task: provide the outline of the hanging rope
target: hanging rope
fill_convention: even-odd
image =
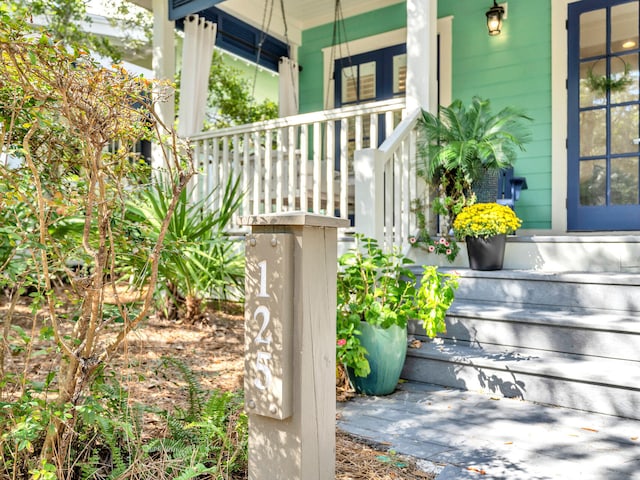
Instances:
[[[285,41],[287,45],[287,55],[290,60],[293,61],[291,49],[291,42],[289,41],[287,20],[285,10],[284,4],[284,0],[280,0],[280,6],[284,29],[284,33]],[[296,92],[297,88],[293,73],[288,75],[291,85],[292,91]],[[295,111],[298,112],[299,108],[297,95],[294,96]],[[298,69],[298,63],[296,58],[294,65]]]
[[[262,50],[264,42],[267,36],[267,32],[270,28],[273,12],[274,4],[273,0],[266,0],[263,12],[263,16],[261,28],[261,33],[258,45],[258,51],[257,51],[252,89],[252,97],[255,97],[255,91],[259,66],[259,62],[261,57]]]
[[[346,27],[342,7],[341,0],[335,0],[334,15],[330,61],[330,67],[325,96],[325,108],[328,108],[329,102],[331,79],[334,79],[335,73],[336,47],[338,50],[339,58],[346,58],[342,51],[342,47],[344,46],[346,50],[346,56],[349,66],[353,67],[351,56],[349,49],[349,44],[346,32]]]

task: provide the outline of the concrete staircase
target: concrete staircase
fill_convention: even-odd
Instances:
[[[488,391],[496,395],[632,418],[640,420],[640,273],[546,273],[529,270],[507,270],[488,272],[457,269],[460,275],[460,286],[447,320],[447,333],[434,340],[427,339],[417,325],[410,325],[410,332],[422,341],[421,348],[409,348],[402,378],[463,389]]]

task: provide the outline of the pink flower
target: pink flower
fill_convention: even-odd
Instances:
[[[450,255],[452,252],[452,250],[451,249],[447,249],[446,251],[446,255]]]
[[[409,238],[409,243],[414,244],[416,243],[417,239],[417,238],[412,236],[412,237]]]
[[[345,345],[346,345],[347,341],[346,339],[339,339],[337,342],[337,346],[341,347]]]
[[[439,243],[444,245],[445,244],[447,243],[446,239],[443,237],[439,239]]]
[[[428,251],[431,253],[433,253],[435,250],[435,246],[431,245],[428,247]]]
[[[449,245],[450,245],[448,241],[445,241],[444,244],[445,247],[449,247]]]

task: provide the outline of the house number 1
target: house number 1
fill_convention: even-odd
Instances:
[[[292,388],[291,383],[292,367],[291,352],[293,333],[292,313],[293,303],[293,239],[291,234],[265,234],[248,234],[246,246],[245,321],[245,392],[246,408],[248,412],[280,419],[284,419],[291,415]]]

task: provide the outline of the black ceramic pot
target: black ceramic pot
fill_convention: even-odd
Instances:
[[[506,242],[506,234],[482,238],[484,237],[466,237],[466,244],[470,268],[474,270],[488,271],[493,270],[501,270],[503,266],[503,262]]]

